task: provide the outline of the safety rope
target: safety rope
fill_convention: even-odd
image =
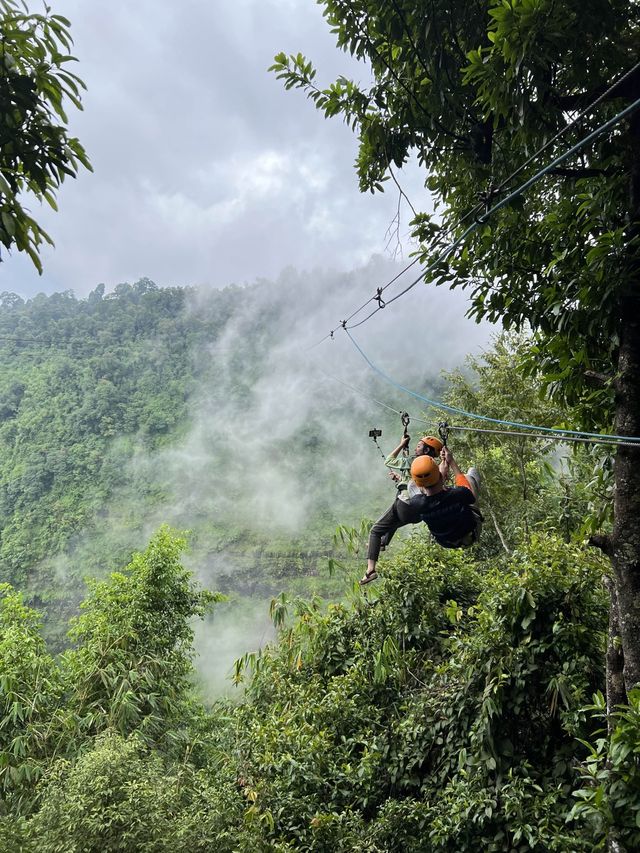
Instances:
[[[538,426],[520,422],[504,420],[475,413],[431,399],[400,384],[375,365],[355,340],[349,330],[345,329],[347,335],[356,349],[371,368],[387,382],[402,391],[426,403],[432,407],[473,419],[480,420],[505,426],[509,426],[519,429],[541,432],[567,439],[572,436],[603,441],[606,440],[617,443],[623,442],[635,445],[640,444],[640,437],[611,434],[592,433],[585,431]]]
[[[637,446],[637,440],[620,440],[603,438],[581,437],[573,435],[565,435],[557,436],[538,432],[524,431],[517,429],[504,430],[446,423],[447,429],[451,431],[469,431],[484,434],[499,435],[514,438],[528,438],[555,441],[591,444],[596,445],[601,444],[611,446]],[[402,416],[403,412],[375,398],[352,385],[318,368],[326,377],[343,385],[363,397],[397,415]],[[407,412],[413,421],[431,425],[432,421]],[[441,408],[442,404],[436,402],[436,407]]]

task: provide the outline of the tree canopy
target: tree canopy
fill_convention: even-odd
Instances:
[[[81,96],[84,83],[68,66],[75,59],[71,54],[70,22],[63,16],[54,14],[46,4],[43,13],[33,14],[19,0],[0,0],[0,114],[3,120],[0,135],[0,242],[8,249],[14,247],[28,254],[40,273],[42,266],[38,252],[42,242],[52,243],[51,237],[41,228],[25,206],[30,200],[46,203],[56,210],[56,194],[66,177],[76,177],[81,166],[90,169],[88,157],[78,139],[68,133],[67,102],[77,109],[82,109]]]
[[[322,0],[326,17],[340,47],[369,62],[374,82],[367,88],[341,78],[327,88],[317,87],[315,67],[302,55],[277,55],[273,69],[288,88],[300,86],[327,116],[342,115],[358,134],[360,145],[357,168],[361,188],[375,190],[414,153],[425,169],[425,181],[435,200],[438,216],[419,214],[413,222],[422,261],[438,261],[429,280],[469,289],[470,315],[501,322],[505,328],[531,328],[535,339],[530,355],[552,395],[573,406],[579,426],[640,437],[640,297],[638,287],[640,200],[640,115],[637,111],[592,141],[571,162],[553,170],[485,221],[483,211],[532,174],[640,98],[640,70],[636,64],[639,29],[638,3],[619,0],[483,0],[470,4],[456,0],[357,0]],[[612,536],[593,538],[612,558],[616,577],[614,607],[619,607],[618,628],[624,653],[624,682],[628,690],[640,681],[640,537],[635,523],[640,512],[639,448],[620,447],[616,460],[615,523]],[[481,220],[461,248],[442,260],[442,248],[464,232],[474,217]],[[546,145],[543,161],[530,156]]]

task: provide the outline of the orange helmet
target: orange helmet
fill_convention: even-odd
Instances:
[[[411,466],[411,475],[415,484],[420,487],[431,487],[437,484],[440,478],[440,472],[437,464],[430,456],[419,456],[413,462]]]
[[[420,440],[426,446],[425,455],[433,457],[438,457],[443,448],[443,442],[439,439],[433,436],[424,435]]]

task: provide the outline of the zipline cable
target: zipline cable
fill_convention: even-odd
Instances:
[[[580,442],[590,444],[603,444],[611,446],[617,446],[638,447],[638,440],[634,440],[633,437],[625,437],[625,440],[601,438],[591,438],[582,436],[566,435],[551,435],[543,433],[529,432],[514,430],[501,430],[448,424],[449,430],[464,431],[471,431],[481,433],[519,437],[532,438],[565,442]],[[545,429],[540,427],[534,427],[537,429]]]
[[[624,440],[604,437],[600,438],[564,434],[565,431],[559,430],[562,434],[556,435],[539,432],[523,431],[517,429],[503,430],[462,425],[449,424],[448,429],[452,431],[469,431],[497,435],[502,435],[516,438],[520,437],[563,442],[580,442],[590,444],[602,444],[612,446],[638,446],[638,441],[626,436]],[[381,406],[399,416],[403,414],[402,410],[396,409],[337,377],[320,370],[326,377],[343,385],[363,397]],[[432,421],[407,412],[412,421],[420,422],[430,426]],[[435,401],[434,407],[444,409],[444,405]],[[547,429],[543,427],[531,427],[535,429]]]
[[[363,397],[372,401],[399,416],[403,415],[401,410],[397,410],[385,403],[367,394],[361,390],[341,379],[328,373],[321,368],[316,366],[316,369],[326,377],[343,385],[355,393]]]
[[[458,407],[447,405],[424,396],[402,385],[389,376],[374,364],[354,339],[349,330],[345,329],[346,333],[354,346],[368,365],[386,381],[400,390],[422,401],[435,408],[474,419],[522,429],[547,433],[551,435],[576,436],[603,440],[607,439],[619,442],[624,442],[640,446],[640,437],[611,434],[603,434],[577,430],[562,429],[538,426],[525,423],[494,418],[467,411]]]
[[[358,308],[353,311],[345,320],[321,339],[307,349],[312,349],[319,345],[328,339],[333,338],[335,332],[343,326],[343,323],[347,323],[363,310],[370,302],[378,300],[383,291],[393,284],[419,261],[419,257],[416,257],[415,259],[398,272],[398,274],[383,286],[378,288],[375,295],[370,298]]]
[[[421,275],[403,290],[392,298],[382,301],[380,298],[385,289],[396,280],[399,276],[383,287],[377,289],[377,293],[350,315],[348,319],[342,321],[321,340],[324,341],[341,328],[346,329],[350,319],[362,311],[370,302],[378,300],[379,304],[372,312],[359,322],[348,326],[353,329],[365,323],[380,310],[404,295],[426,277],[433,268],[448,258],[455,249],[474,231],[486,222],[491,215],[521,195],[535,183],[582,148],[640,107],[640,97],[618,113],[614,117],[598,127],[564,153],[556,158],[483,214],[454,241],[448,246],[422,271]],[[597,103],[640,67],[639,62],[593,103]],[[459,224],[467,220],[471,214],[479,211],[483,207],[479,205],[461,219]],[[540,152],[537,152],[513,174],[518,174]],[[513,175],[503,181],[502,187],[513,179]],[[575,119],[576,123],[582,115],[590,110],[591,106]],[[539,151],[543,150],[555,140],[550,140]],[[408,267],[398,275],[406,271]]]

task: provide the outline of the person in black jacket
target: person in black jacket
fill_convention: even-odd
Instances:
[[[391,470],[392,477],[397,481],[397,495],[394,502],[372,527],[369,535],[366,572],[359,584],[363,586],[377,579],[376,565],[381,551],[388,545],[399,528],[409,524],[420,523],[421,519],[419,511],[411,505],[411,496],[419,492],[410,475],[411,462],[409,457],[398,458],[401,451],[410,442],[407,435],[384,462]],[[414,459],[436,457],[442,452],[443,444],[439,439],[432,436],[423,436],[416,445]],[[445,479],[449,470],[444,460],[441,464],[443,475]]]
[[[443,447],[441,455],[455,477],[455,487],[449,488],[445,486],[443,477],[440,469],[433,459],[425,456],[416,458],[411,467],[411,476],[419,492],[408,501],[411,511],[415,511],[427,525],[437,543],[446,548],[467,548],[479,540],[483,518],[478,506],[479,476],[475,468],[470,468],[466,475],[462,473],[451,452],[447,447]]]

